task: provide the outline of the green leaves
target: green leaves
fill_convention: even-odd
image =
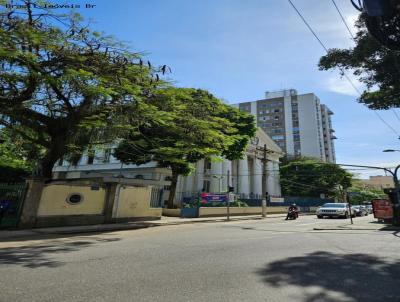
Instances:
[[[156,124],[163,124],[164,115],[157,112],[158,109],[145,101],[159,85],[165,86],[165,82],[154,80],[159,77],[156,73],[157,68],[140,66],[141,55],[131,50],[127,46],[113,38],[94,31],[82,23],[82,18],[77,15],[57,15],[56,10],[44,11],[34,5],[41,1],[30,1],[32,12],[25,8],[17,9],[19,13],[7,14],[0,14],[0,107],[0,125],[5,125],[12,128],[16,127],[26,139],[42,146],[46,151],[42,158],[43,172],[47,177],[51,177],[51,170],[56,160],[67,154],[73,156],[92,145],[112,141],[151,119]]]
[[[163,123],[156,120],[150,120],[145,124],[140,125],[137,132],[133,132],[125,139],[121,141],[114,154],[118,159],[125,163],[141,164],[152,161],[157,161],[159,166],[172,168],[173,180],[169,203],[171,207],[176,185],[177,175],[187,175],[193,171],[194,164],[201,159],[216,156],[225,156],[230,159],[241,158],[249,140],[255,133],[256,129],[254,119],[248,115],[223,103],[206,91],[197,89],[181,88],[173,88],[158,89],[148,101],[162,113]]]
[[[336,68],[343,70],[349,70],[362,82],[367,86],[367,90],[362,93],[359,102],[363,103],[371,109],[388,109],[394,107],[400,107],[400,52],[387,49],[376,41],[368,32],[365,27],[362,14],[357,24],[358,30],[355,40],[356,46],[349,49],[330,49],[327,55],[320,58],[319,65],[320,70],[328,70]]]
[[[284,195],[291,196],[318,197],[322,194],[332,197],[337,196],[340,187],[347,188],[351,186],[352,175],[347,172],[339,166],[335,164],[322,162],[309,158],[300,158],[287,161],[281,165],[280,170],[282,191]]]

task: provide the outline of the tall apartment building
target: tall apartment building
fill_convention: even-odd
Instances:
[[[234,105],[240,109],[248,112],[254,115],[257,121],[257,125],[263,129],[276,143],[283,150],[289,155],[296,156],[302,155],[316,158],[330,162],[335,162],[335,154],[333,140],[337,138],[334,136],[330,117],[333,113],[327,106],[321,105],[318,97],[314,93],[302,94],[298,94],[295,89],[289,89],[280,91],[266,92],[264,99],[250,102],[244,102]]]
[[[322,120],[323,136],[324,140],[325,156],[327,162],[336,162],[336,157],[334,145],[334,140],[337,138],[334,134],[335,130],[332,127],[331,115],[333,115],[333,113],[326,105],[322,104],[321,105],[321,116]]]

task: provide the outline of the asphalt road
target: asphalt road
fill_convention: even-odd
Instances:
[[[295,221],[285,221],[281,218],[272,218],[265,220],[218,223],[208,223],[161,227],[101,234],[91,234],[60,238],[0,243],[0,302],[46,301],[164,301],[280,301],[328,302],[335,301],[400,301],[400,239],[397,233],[392,231],[313,231],[313,227],[335,225],[344,221],[329,219],[318,220],[314,216],[304,216]],[[371,215],[364,218],[356,218],[355,223],[371,221]]]

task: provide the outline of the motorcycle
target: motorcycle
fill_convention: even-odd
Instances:
[[[294,220],[298,218],[298,212],[295,210],[289,210],[287,219]]]

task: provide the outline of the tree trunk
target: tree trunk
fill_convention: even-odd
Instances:
[[[46,179],[52,179],[52,174],[54,166],[59,159],[65,154],[66,144],[66,140],[60,138],[63,136],[59,133],[59,138],[55,139],[52,140],[52,143],[46,153],[44,157],[41,161],[39,166],[40,172],[39,170],[37,174],[41,176]]]
[[[174,202],[175,198],[176,190],[178,179],[179,174],[178,173],[174,168],[170,168],[172,169],[172,178],[170,188],[169,196],[167,204],[167,208],[171,209],[172,208],[174,207]]]
[[[41,162],[40,164],[40,168],[39,175],[43,176],[46,179],[51,179],[52,177],[52,171],[55,164],[59,158],[59,157],[54,154],[52,154],[51,152],[47,154]]]

